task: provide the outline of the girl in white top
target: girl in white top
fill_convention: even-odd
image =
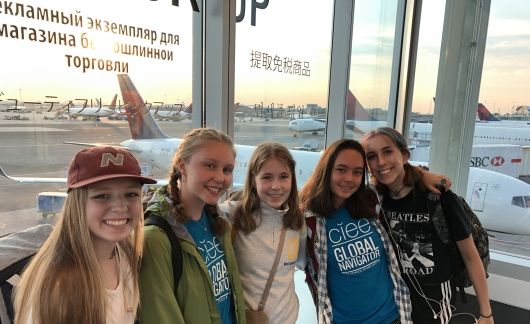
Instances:
[[[68,193],[63,210],[54,229],[39,251],[27,267],[15,292],[15,323],[59,324],[84,323],[96,324],[125,323],[134,323],[138,301],[138,267],[142,246],[142,183],[157,183],[153,179],[142,177],[137,160],[126,150],[110,147],[95,147],[80,151],[71,162],[68,171],[67,187]]]
[[[245,185],[237,201],[230,201],[221,205],[221,209],[227,213],[233,224],[234,232],[234,249],[239,267],[246,308],[256,310],[261,299],[278,249],[282,228],[286,229],[285,241],[280,259],[264,309],[269,319],[269,324],[279,323],[284,324],[295,323],[298,316],[299,303],[294,289],[294,273],[297,260],[302,261],[305,256],[305,229],[303,217],[298,207],[298,199],[295,172],[295,162],[288,150],[280,143],[263,143],[256,148],[249,162]]]

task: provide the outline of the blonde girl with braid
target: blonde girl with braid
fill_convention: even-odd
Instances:
[[[156,226],[145,226],[144,252],[140,277],[140,301],[139,317],[141,323],[173,323],[200,324],[217,323],[221,324],[245,323],[244,306],[240,281],[230,234],[231,230],[229,222],[220,214],[217,202],[232,183],[236,152],[232,141],[226,134],[210,128],[199,128],[187,133],[174,156],[170,174],[169,184],[160,188],[148,203],[146,214],[153,214],[163,217],[169,224],[180,243],[182,256],[182,274],[176,288],[174,284],[170,241],[164,231]]]

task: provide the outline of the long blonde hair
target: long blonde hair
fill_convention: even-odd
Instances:
[[[178,167],[181,160],[188,163],[193,155],[208,142],[218,142],[226,144],[231,148],[235,159],[236,153],[233,142],[228,135],[212,128],[198,128],[192,130],[185,135],[178,149],[173,158],[172,167],[169,174],[169,181],[168,188],[169,194],[174,206],[177,219],[180,222],[185,222],[188,218],[181,203],[179,183],[182,177],[181,173]],[[205,205],[206,212],[213,218],[213,233],[220,234],[224,233],[227,228],[226,222],[218,215],[217,205]]]
[[[66,324],[75,323],[106,324],[106,292],[101,273],[101,269],[92,244],[92,236],[87,223],[86,206],[88,198],[88,187],[73,189],[69,192],[62,212],[53,231],[29,264],[23,274],[20,282],[15,291],[15,323],[26,323],[31,318],[33,323],[47,324],[52,323]],[[143,221],[141,217],[138,223],[127,239],[118,243],[125,253],[130,264],[132,278],[123,278],[119,280],[132,280],[134,284],[133,293],[135,303],[139,301],[138,282],[138,270],[142,251],[143,229]]]

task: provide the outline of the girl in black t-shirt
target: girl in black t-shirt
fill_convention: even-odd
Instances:
[[[412,304],[412,318],[415,323],[449,323],[454,307],[454,289],[450,283],[451,271],[448,247],[441,242],[433,225],[427,202],[427,191],[421,182],[421,175],[408,162],[410,154],[405,138],[394,129],[385,127],[377,129],[365,135],[362,140],[369,168],[377,189],[383,198],[384,223],[392,238],[397,250],[403,277],[409,286]],[[449,190],[442,195],[444,210],[450,232],[462,256],[476,293],[480,309],[479,324],[493,323],[493,320],[484,268],[472,238],[469,225],[456,195]]]

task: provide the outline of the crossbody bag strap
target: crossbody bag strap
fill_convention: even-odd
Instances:
[[[265,307],[265,306],[268,296],[277,268],[282,252],[286,234],[286,230],[283,226],[282,228],[279,245],[277,251],[273,266],[269,275],[269,277],[262,296],[261,300],[258,305],[258,311],[263,311]]]

